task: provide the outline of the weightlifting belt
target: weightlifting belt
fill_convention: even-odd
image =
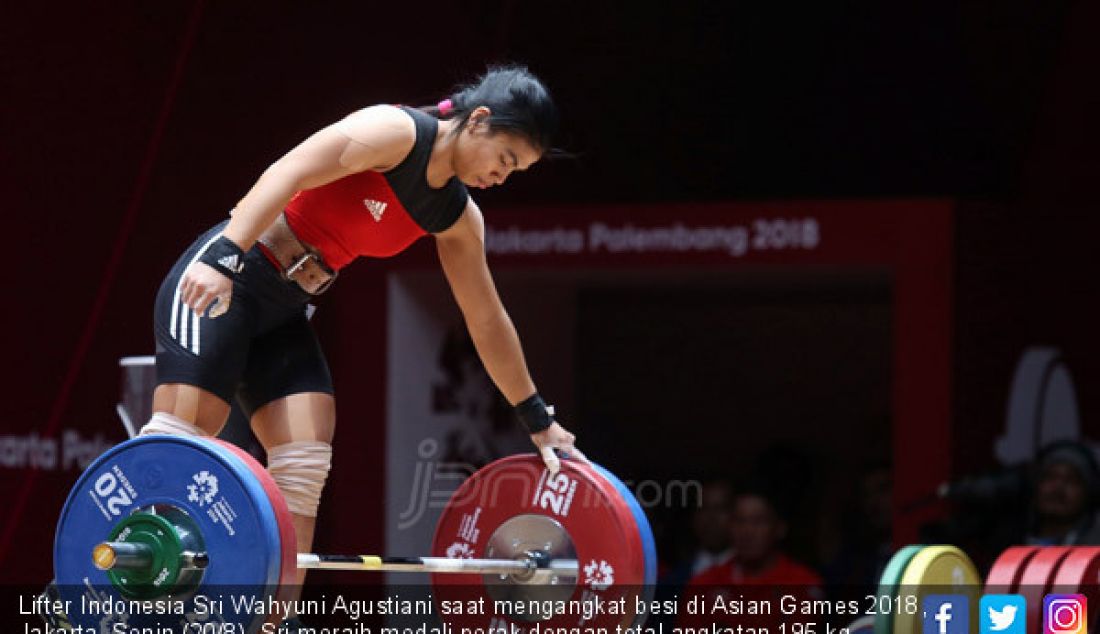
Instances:
[[[337,276],[337,272],[327,265],[317,249],[299,240],[287,223],[285,215],[281,213],[270,227],[257,240],[278,263],[286,280],[296,282],[305,292],[316,295],[326,291]]]

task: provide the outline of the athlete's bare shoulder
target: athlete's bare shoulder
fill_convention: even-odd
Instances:
[[[416,139],[416,130],[414,120],[399,108],[388,105],[375,105],[354,112],[333,125],[334,128],[363,149],[362,155],[370,158],[370,165],[364,168],[385,171],[399,164],[411,151]]]

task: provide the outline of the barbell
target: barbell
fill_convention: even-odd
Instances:
[[[652,531],[640,505],[619,478],[598,465],[566,460],[557,474],[551,474],[535,454],[502,458],[476,471],[459,486],[442,512],[432,541],[431,556],[298,554],[290,511],[266,469],[238,447],[213,439],[149,435],[124,442],[93,461],[71,490],[60,517],[53,546],[57,594],[72,625],[110,633],[110,618],[142,631],[188,631],[196,622],[214,620],[237,627],[226,631],[256,632],[272,615],[234,606],[248,605],[217,600],[218,614],[209,611],[214,597],[230,595],[265,601],[285,599],[299,569],[430,572],[434,603],[483,600],[484,611],[449,614],[445,619],[455,627],[494,628],[510,623],[592,627],[641,626],[646,614],[632,609],[587,612],[578,622],[577,611],[510,611],[509,602],[613,602],[631,596],[648,603],[656,582],[656,553]],[[635,605],[633,597],[620,603],[630,608]]]

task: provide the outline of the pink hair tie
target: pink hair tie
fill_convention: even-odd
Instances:
[[[450,115],[453,111],[454,107],[453,103],[451,99],[444,99],[437,104],[437,107],[440,113],[440,115],[445,117]]]

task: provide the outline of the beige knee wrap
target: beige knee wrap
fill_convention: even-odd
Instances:
[[[139,437],[156,434],[161,434],[183,436],[208,436],[202,429],[183,419],[163,412],[155,412],[151,417],[150,421],[142,427],[138,434]]]
[[[268,470],[285,498],[291,513],[308,517],[316,517],[322,491],[331,467],[332,448],[328,443],[317,441],[296,441],[268,449]]]

